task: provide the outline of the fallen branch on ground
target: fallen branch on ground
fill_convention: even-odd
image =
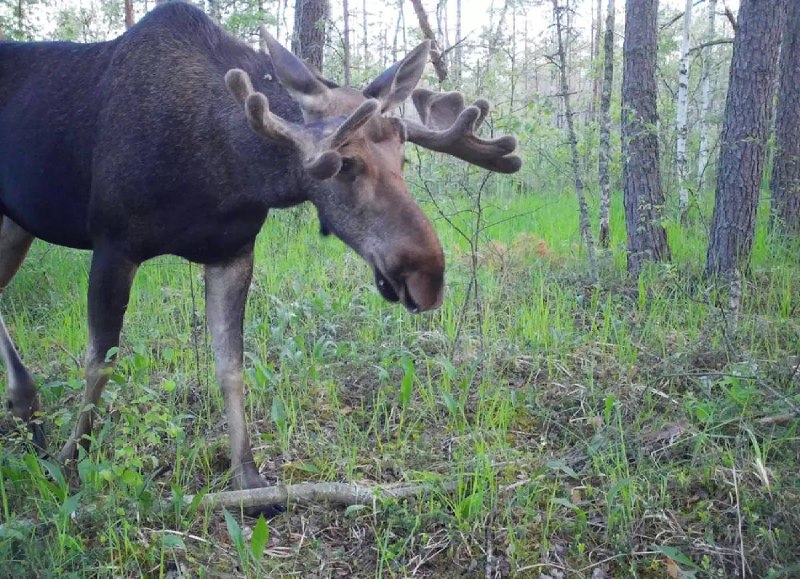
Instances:
[[[441,485],[423,484],[413,484],[390,487],[364,487],[346,483],[331,482],[311,483],[301,483],[287,486],[282,485],[253,489],[212,493],[203,496],[200,502],[201,507],[209,510],[265,507],[285,504],[289,502],[300,503],[327,503],[344,506],[361,505],[372,505],[380,499],[395,499],[416,498],[428,495],[435,490],[451,492],[457,489],[459,483],[452,481]],[[193,501],[194,496],[189,495],[183,498],[187,505]]]

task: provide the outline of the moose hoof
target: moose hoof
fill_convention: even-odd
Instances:
[[[32,442],[40,451],[47,452],[46,436],[44,426],[38,419],[36,419],[28,425],[32,436]]]
[[[58,461],[64,465],[68,465],[73,462],[74,462],[77,457],[77,445],[74,440],[70,439],[64,446],[61,450],[57,456]]]
[[[272,485],[266,481],[256,472],[253,472],[241,475],[234,480],[233,486],[235,490],[242,490],[268,487]],[[279,504],[268,505],[249,507],[243,510],[246,516],[255,518],[262,516],[266,519],[270,519],[286,512],[286,505]]]

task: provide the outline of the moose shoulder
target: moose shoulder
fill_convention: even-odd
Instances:
[[[242,366],[244,309],[253,267],[253,244],[269,210],[311,201],[316,207],[324,230],[337,235],[371,266],[380,295],[417,313],[440,306],[444,287],[444,254],[432,226],[408,192],[402,174],[403,145],[407,140],[494,171],[513,172],[520,168],[513,136],[485,140],[474,135],[489,110],[483,99],[466,108],[460,94],[415,90],[428,58],[428,44],[422,44],[360,91],[324,82],[270,36],[267,40],[269,55],[259,53],[228,35],[194,6],[172,2],[156,8],[120,38],[101,44],[0,42],[0,290],[6,286],[20,266],[34,237],[60,245],[93,250],[88,293],[88,342],[83,409],[59,458],[71,461],[91,430],[92,412],[109,377],[108,351],[117,345],[134,275],[141,262],[161,254],[174,254],[205,265],[207,316],[212,337],[217,379],[223,390],[230,437],[234,487],[247,488],[264,485],[253,460],[244,414]],[[0,351],[8,373],[6,391],[11,412],[29,422],[40,407],[33,379],[24,367],[0,317]],[[411,96],[421,121],[408,121],[389,115]],[[31,421],[35,443],[45,445],[39,421]]]

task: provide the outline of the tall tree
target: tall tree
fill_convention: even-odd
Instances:
[[[593,235],[591,229],[587,204],[585,194],[585,185],[582,177],[575,130],[570,98],[566,54],[564,43],[565,29],[564,21],[568,7],[560,5],[558,0],[552,0],[553,11],[556,27],[557,53],[557,66],[559,70],[560,83],[567,124],[567,133],[572,159],[573,174],[579,209],[579,224],[581,235],[586,245],[589,262],[593,277],[596,282],[598,276]]]
[[[293,32],[292,51],[322,72],[323,69],[323,49],[326,39],[327,22],[330,14],[330,8],[327,0],[296,0],[295,5],[294,34]]]
[[[124,0],[124,9],[125,25],[126,29],[131,28],[134,24],[133,0]]]
[[[437,75],[439,82],[443,82],[448,76],[447,68],[441,54],[441,50],[438,44],[426,12],[422,4],[422,0],[411,0],[419,22],[420,28],[425,38],[430,39],[432,48],[431,56],[431,60]]]
[[[596,5],[596,21],[594,27],[594,33],[592,41],[592,98],[590,106],[591,118],[592,122],[596,120],[596,108],[601,98],[601,84],[602,84],[599,65],[600,62],[602,30],[602,0],[597,0]]]
[[[722,130],[716,192],[706,267],[707,274],[732,273],[749,260],[752,249],[760,185],[763,173],[775,82],[775,73],[786,6],[785,0],[741,0],[737,28],[734,40],[729,85]]]
[[[771,182],[771,209],[772,224],[777,230],[795,235],[800,234],[800,89],[800,19],[800,2],[790,1],[781,45],[780,68],[776,125],[776,144],[777,148]]]
[[[462,75],[462,9],[462,0],[456,0],[456,12],[455,35],[454,59],[453,59],[455,71],[455,80],[457,88],[461,89]]]
[[[610,114],[611,92],[613,83],[614,67],[614,39],[615,17],[615,0],[608,0],[606,23],[606,27],[603,40],[603,56],[604,62],[600,109],[601,114],[599,155],[598,166],[600,190],[600,243],[602,247],[607,248],[610,242],[610,174],[609,170],[610,162],[610,133],[611,121]]]
[[[343,0],[343,52],[344,86],[351,86],[351,58],[350,35],[350,22],[349,5],[348,0]]]
[[[622,123],[623,189],[627,231],[628,256],[627,261],[628,271],[637,277],[644,263],[651,260],[668,260],[670,256],[665,229],[660,223],[664,201],[659,165],[659,146],[656,132],[657,116],[656,102],[657,98],[656,72],[658,0],[626,0],[625,35],[623,50]]]
[[[713,51],[713,47],[705,47],[703,56],[702,73],[702,98],[699,124],[700,128],[700,144],[698,157],[697,180],[697,190],[702,192],[704,178],[708,164],[709,152],[709,118],[711,110],[711,55]],[[708,0],[708,9],[707,24],[704,42],[712,42],[715,32],[716,5],[718,0]]]
[[[681,221],[686,219],[689,201],[689,195],[687,183],[688,175],[688,162],[686,149],[688,133],[688,99],[689,77],[689,58],[690,40],[693,0],[686,0],[683,18],[683,27],[680,59],[676,130],[677,134],[676,145],[676,158],[679,186],[679,202]]]

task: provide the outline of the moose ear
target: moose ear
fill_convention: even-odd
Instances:
[[[430,51],[430,41],[426,40],[416,47],[402,60],[384,71],[362,91],[365,97],[378,99],[381,103],[381,112],[386,112],[400,105],[409,97],[421,78],[428,60]]]
[[[307,122],[316,121],[323,117],[329,102],[329,89],[301,60],[284,47],[262,26],[261,35],[265,42],[273,64],[274,72],[283,86],[300,106]]]

